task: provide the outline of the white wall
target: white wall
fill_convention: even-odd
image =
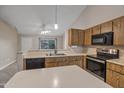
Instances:
[[[29,50],[33,49],[33,46],[32,43],[33,45],[32,40],[34,40],[30,37],[21,37],[21,50],[26,51],[24,50]]]
[[[85,29],[96,25],[110,20],[121,16],[124,15],[124,5],[93,5],[91,6],[87,6],[87,8],[82,12],[80,16],[77,20],[73,25],[74,28],[78,28]]]
[[[12,27],[8,24],[2,21],[0,21],[0,69],[1,69],[9,64],[15,60],[16,60],[16,56],[18,48],[18,34],[15,28]]]
[[[40,37],[42,36],[29,36],[25,35],[27,36],[23,35],[21,37],[21,51],[34,50],[40,49],[39,48],[39,37]],[[57,39],[57,49],[63,49],[63,36],[53,36],[55,37],[51,36],[53,37],[49,36],[45,36],[45,37],[43,35],[42,38],[55,38]]]

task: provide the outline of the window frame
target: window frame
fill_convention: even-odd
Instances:
[[[57,49],[57,38],[41,38],[40,36],[39,41],[39,49],[43,49],[41,47],[41,40],[55,40],[55,49]]]

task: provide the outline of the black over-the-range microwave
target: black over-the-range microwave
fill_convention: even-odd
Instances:
[[[113,45],[113,37],[114,33],[112,32],[108,32],[106,33],[94,35],[92,35],[92,45]]]

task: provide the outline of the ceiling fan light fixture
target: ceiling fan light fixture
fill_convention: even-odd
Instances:
[[[48,34],[52,31],[48,30],[45,30],[47,31],[41,31],[42,36],[43,35]]]

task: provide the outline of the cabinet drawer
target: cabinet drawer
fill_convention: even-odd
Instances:
[[[45,67],[56,67],[57,66],[57,62],[45,62]]]
[[[122,71],[122,66],[115,64],[111,63],[107,63],[107,68],[114,71],[121,73]]]
[[[66,57],[58,57],[60,58],[56,58],[56,62],[65,62],[67,60]]]
[[[56,62],[56,58],[47,58],[46,57],[45,62]]]

